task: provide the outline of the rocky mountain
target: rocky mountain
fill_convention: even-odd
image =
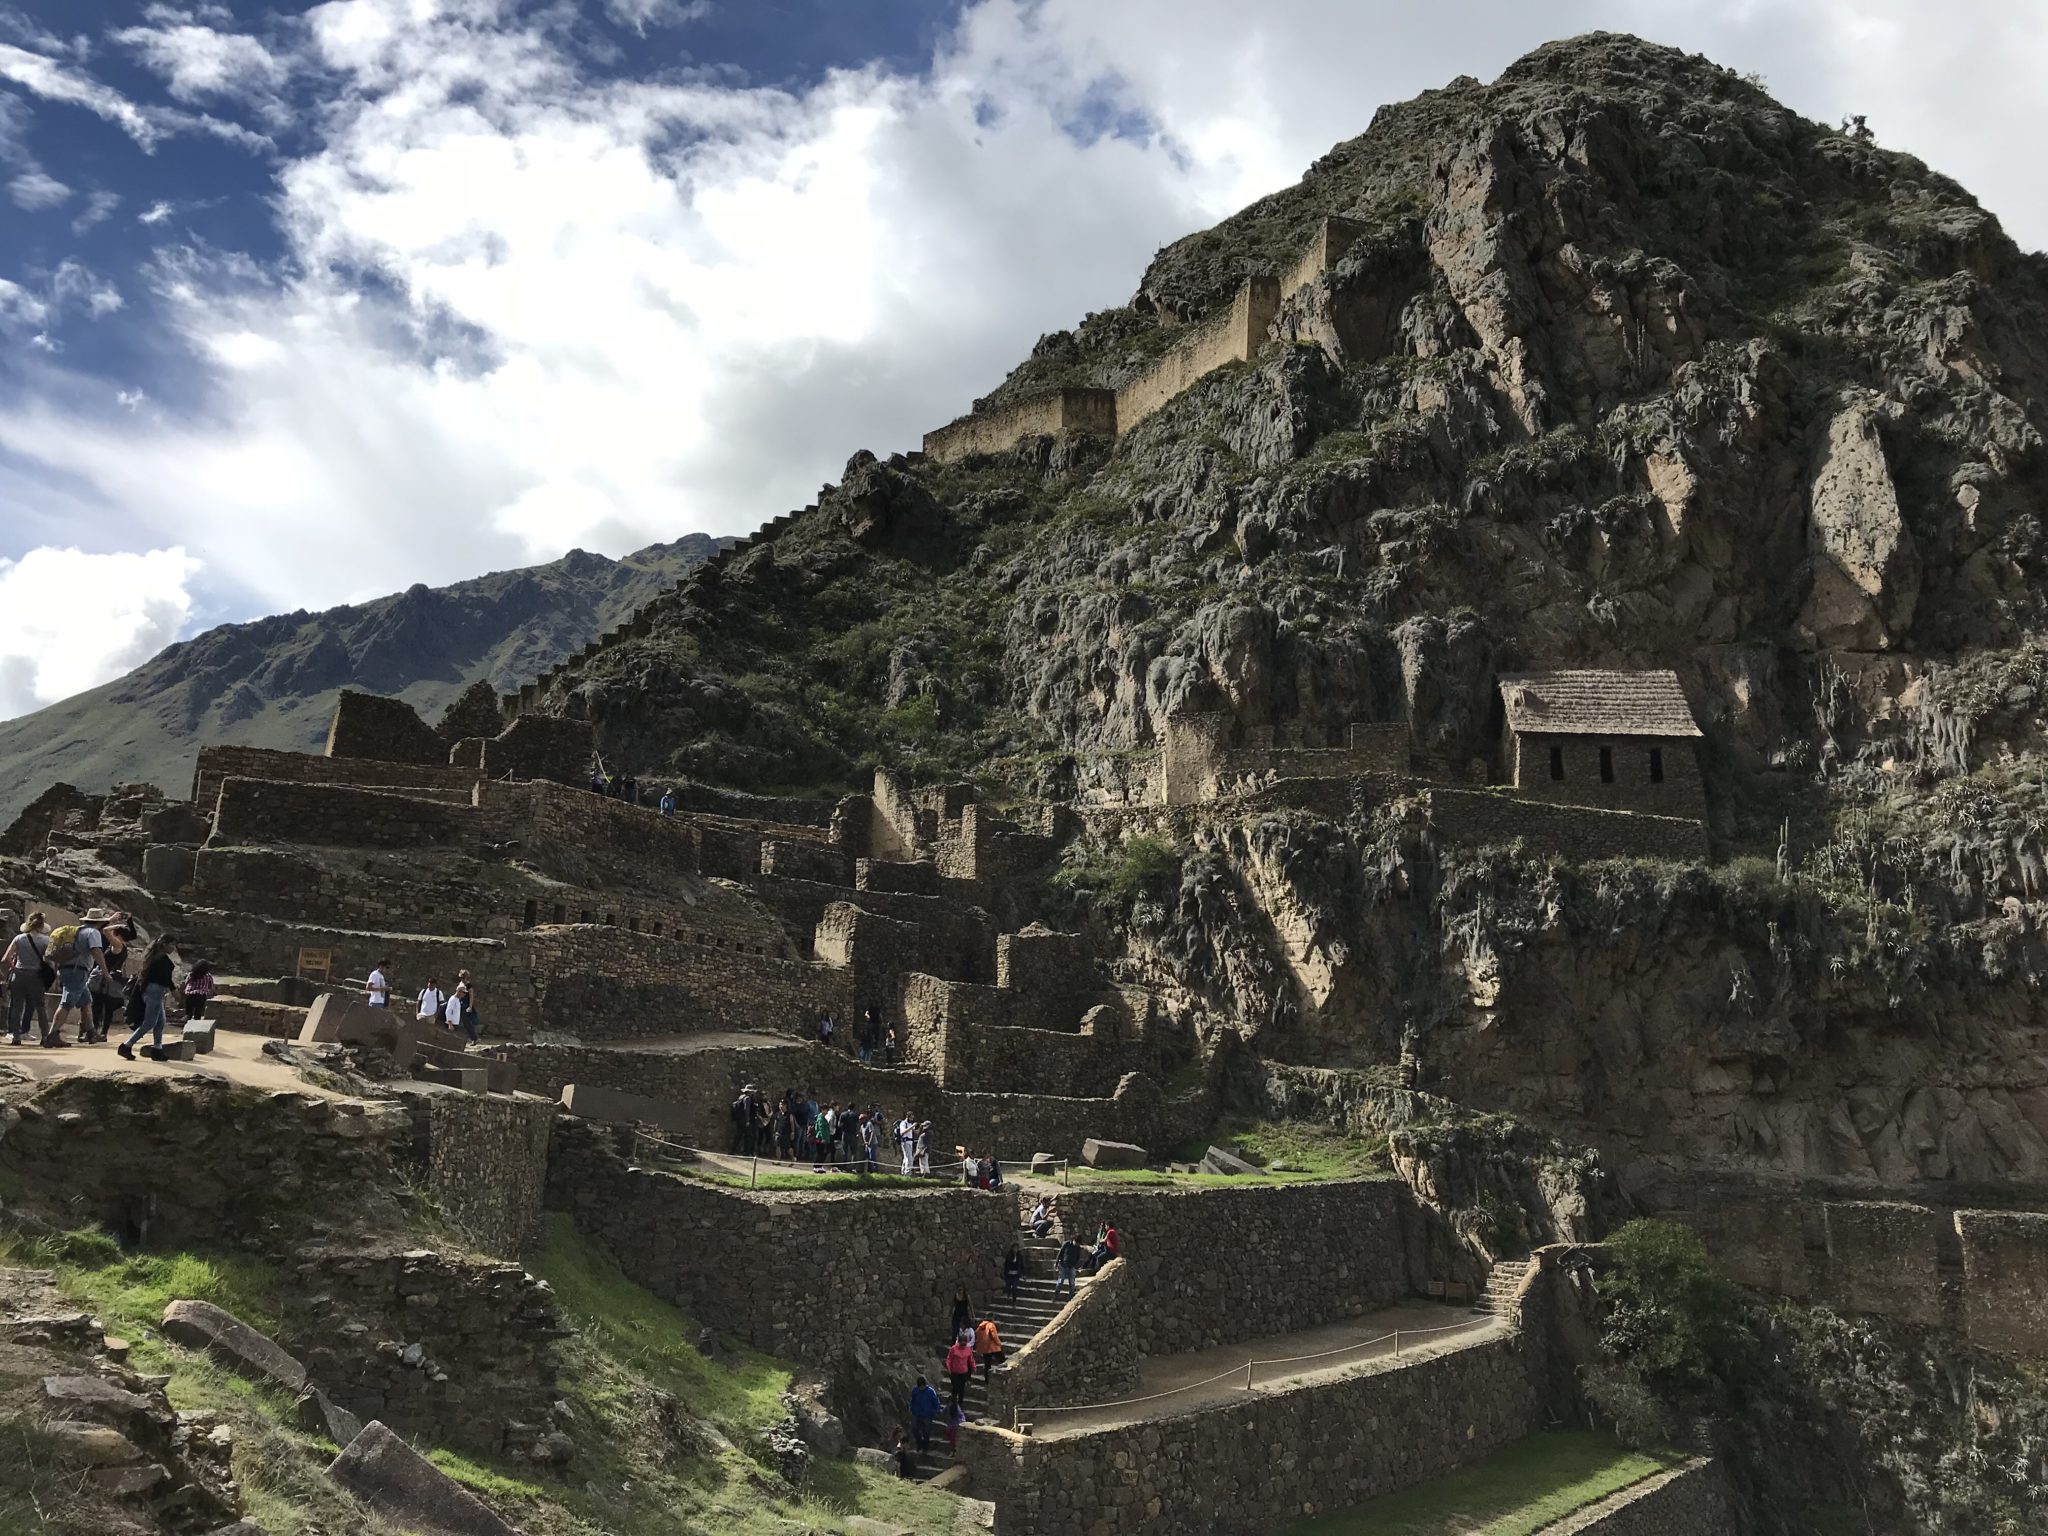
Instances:
[[[614,560],[578,549],[550,564],[488,575],[436,589],[421,584],[372,602],[221,626],[175,645],[119,679],[0,725],[0,821],[6,821],[49,782],[63,779],[89,791],[122,782],[155,782],[174,794],[189,792],[193,757],[201,743],[232,743],[301,751],[321,748],[337,691],[347,686],[407,698],[432,720],[477,679],[509,691],[621,620],[719,550],[719,540],[693,533]]]

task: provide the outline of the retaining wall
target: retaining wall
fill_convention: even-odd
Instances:
[[[1288,1333],[1374,1312],[1422,1290],[1426,1275],[1411,1274],[1409,1244],[1420,1241],[1420,1224],[1409,1187],[1396,1178],[1317,1184],[1260,1183],[1191,1189],[1076,1184],[1060,1194],[1062,1228],[1088,1242],[1104,1221],[1116,1225],[1132,1276],[1130,1309],[1141,1353],[1165,1355]]]
[[[1960,1240],[1966,1284],[1964,1310],[1969,1338],[1980,1347],[2048,1357],[2048,1213],[1967,1211],[1955,1213],[1954,1226]]]
[[[335,758],[243,746],[209,746],[200,749],[195,769],[192,799],[195,805],[210,812],[224,778],[238,776],[277,782],[346,784],[361,788],[382,788],[468,803],[478,778],[476,770],[437,764],[403,764],[364,759]]]
[[[780,1358],[814,1365],[838,1359],[858,1339],[885,1351],[939,1345],[946,1331],[950,1298],[956,1286],[980,1287],[1017,1231],[1016,1198],[958,1187],[835,1194],[757,1193],[628,1166],[613,1152],[607,1134],[578,1120],[559,1120],[550,1169],[549,1204],[571,1215],[579,1231],[607,1250],[629,1278],[692,1315]]]
[[[1067,431],[1086,431],[1112,436],[1118,431],[1117,394],[1103,389],[1069,388],[991,412],[974,412],[923,436],[923,453],[938,462],[952,462],[972,455],[1004,452],[1027,437],[1051,435]]]
[[[530,974],[538,980],[532,1017],[540,1028],[600,1041],[658,1038],[715,1030],[797,1032],[826,1009],[842,1020],[853,1016],[858,994],[851,971],[768,954],[765,945],[710,932],[708,944],[691,944],[689,932],[662,938],[612,927],[541,927],[522,937],[530,953]]]
[[[411,1084],[402,1089],[414,1117],[415,1151],[423,1170],[422,1186],[458,1230],[482,1252],[510,1260],[526,1254],[539,1240],[550,1135],[557,1105],[535,1097],[472,1093],[426,1084]]]
[[[1191,328],[1147,372],[1118,390],[1115,401],[1116,430],[1125,434],[1203,376],[1220,367],[1250,358],[1257,350],[1278,311],[1281,293],[1277,278],[1253,276],[1241,286],[1228,309]]]
[[[1713,1461],[1698,1459],[1626,1489],[1546,1529],[1550,1536],[1738,1536],[1740,1529],[1724,1479]]]
[[[976,1426],[961,1433],[977,1489],[996,1497],[996,1536],[1172,1536],[1227,1531],[1236,1536],[1281,1531],[1311,1512],[1346,1508],[1444,1475],[1542,1429],[1546,1421],[1541,1391],[1519,1342],[1511,1337],[1469,1345],[1324,1382],[1245,1394],[1243,1400],[1108,1430],[1052,1439],[1018,1436]]]
[[[431,848],[477,852],[485,820],[471,806],[443,803],[398,792],[322,783],[279,782],[230,776],[221,781],[210,844],[263,843],[394,849]]]
[[[327,757],[362,759],[425,765],[447,764],[449,749],[410,705],[401,699],[344,689],[339,692],[325,748]]]
[[[1107,1264],[1098,1275],[1083,1281],[1082,1289],[1057,1318],[1029,1342],[1009,1355],[1009,1371],[992,1376],[988,1383],[990,1416],[997,1425],[1011,1426],[1013,1413],[1037,1406],[1103,1401],[1135,1393],[1138,1385],[1138,1324],[1134,1309],[1132,1272],[1129,1263],[1119,1260]]]

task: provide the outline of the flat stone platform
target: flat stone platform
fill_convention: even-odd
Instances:
[[[1246,1397],[1246,1365],[1254,1363],[1251,1392],[1268,1392],[1341,1377],[1366,1365],[1377,1365],[1395,1357],[1398,1330],[1400,1360],[1419,1358],[1499,1336],[1507,1325],[1495,1315],[1432,1302],[1414,1302],[1341,1322],[1220,1347],[1140,1360],[1138,1386],[1122,1396],[1122,1404],[1078,1411],[1044,1409],[1020,1411],[1035,1438],[1054,1439],[1176,1415]]]
[[[11,1048],[0,1039],[0,1069],[10,1068],[31,1081],[42,1081],[89,1072],[126,1077],[194,1076],[229,1081],[267,1091],[287,1090],[330,1098],[346,1097],[311,1083],[285,1063],[263,1054],[264,1036],[217,1030],[214,1050],[189,1062],[157,1062],[140,1055],[131,1063],[117,1056],[114,1046],[126,1037],[127,1030],[111,1031],[107,1043],[94,1045],[73,1044],[50,1050],[31,1044]],[[166,1041],[180,1038],[176,1028],[166,1031]]]

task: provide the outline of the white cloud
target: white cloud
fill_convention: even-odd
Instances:
[[[24,713],[120,675],[174,640],[193,611],[188,584],[201,567],[181,546],[138,553],[102,553],[43,545],[14,560],[0,559],[0,612],[7,616],[0,628],[0,718]]]
[[[39,170],[31,170],[18,175],[9,182],[9,195],[17,206],[28,211],[41,211],[57,206],[72,197],[72,188]]]
[[[289,73],[286,63],[255,37],[196,24],[160,7],[153,10],[156,25],[123,29],[113,34],[116,41],[134,50],[145,64],[165,79],[173,98],[188,102],[217,98],[270,104]]]
[[[119,126],[145,150],[152,150],[163,134],[147,113],[119,92],[69,68],[54,59],[8,44],[0,44],[0,79],[6,79],[47,100],[79,106]]]
[[[74,219],[72,226],[74,234],[83,235],[107,220],[119,206],[122,200],[119,194],[105,190],[97,190],[88,195],[85,205]]]
[[[186,99],[320,80],[317,143],[278,169],[276,209],[289,252],[272,271],[170,245],[173,206],[161,200],[135,215],[164,244],[154,292],[181,366],[128,401],[129,380],[81,380],[49,361],[35,391],[0,401],[0,450],[36,464],[62,494],[96,496],[139,541],[188,546],[207,562],[210,591],[248,592],[266,608],[325,604],[559,553],[573,544],[614,549],[695,529],[737,533],[808,499],[856,447],[905,448],[995,383],[1040,334],[1128,296],[1156,247],[1292,180],[1333,143],[1363,131],[1376,107],[1466,73],[1487,77],[1545,38],[1597,26],[1642,31],[1767,76],[1793,107],[1825,120],[1869,110],[1881,138],[1959,176],[2035,246],[2048,237],[2048,162],[2031,154],[2033,82],[2048,65],[2048,13],[1975,0],[1756,0],[1714,9],[1665,0],[1457,0],[1430,8],[1336,0],[1251,8],[1216,0],[978,0],[925,74],[843,71],[801,91],[595,77],[564,32],[580,8],[486,0],[332,0],[305,13],[300,55],[242,47],[221,12],[154,7],[150,38],[212,33],[154,61]],[[0,286],[0,318],[39,328],[56,297]],[[611,0],[627,26],[685,19],[690,6]]]
[[[614,21],[642,32],[651,26],[678,26],[702,19],[713,12],[712,0],[606,0],[605,9]]]

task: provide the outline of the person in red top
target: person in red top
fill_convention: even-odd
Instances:
[[[1099,1231],[1096,1245],[1092,1255],[1092,1270],[1098,1272],[1104,1264],[1120,1256],[1120,1236],[1113,1224],[1105,1223]]]
[[[962,1342],[956,1335],[955,1341],[948,1349],[945,1356],[945,1364],[951,1383],[950,1406],[964,1411],[964,1393],[970,1381],[974,1364],[974,1351],[970,1344]]]

